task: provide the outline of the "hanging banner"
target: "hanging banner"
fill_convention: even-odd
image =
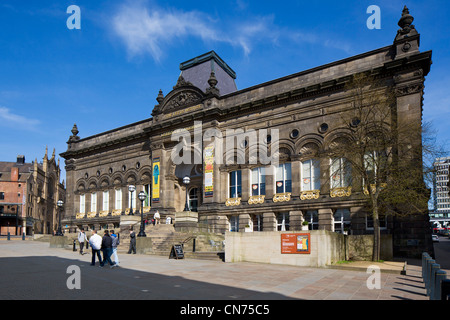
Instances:
[[[160,157],[153,159],[152,170],[152,201],[156,203],[157,202],[159,202],[160,192]]]
[[[214,145],[208,145],[204,150],[204,175],[205,197],[212,197],[213,195],[213,180],[214,158]]]

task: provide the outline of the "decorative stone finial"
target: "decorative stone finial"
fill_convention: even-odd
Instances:
[[[71,131],[73,135],[73,136],[77,136],[77,135],[79,132],[76,124],[75,123]]]
[[[398,24],[402,29],[405,33],[409,33],[411,30],[415,28],[413,24],[412,26],[412,22],[414,21],[414,17],[409,14],[409,10],[405,4],[402,14],[402,16],[399,21]]]
[[[211,86],[205,90],[207,94],[212,94],[218,96],[219,96],[219,90],[216,86],[218,82],[215,76],[215,72],[211,70],[210,77],[208,80],[208,84]]]
[[[159,104],[161,104],[163,102],[164,98],[164,96],[162,91],[160,88],[158,95],[156,99]]]

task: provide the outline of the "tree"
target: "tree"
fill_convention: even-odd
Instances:
[[[396,95],[393,87],[388,79],[377,79],[368,73],[354,76],[345,89],[349,97],[349,106],[343,108],[340,113],[339,126],[342,133],[341,138],[332,143],[325,151],[327,156],[332,159],[331,172],[331,189],[335,177],[352,177],[351,186],[361,186],[362,193],[367,200],[367,209],[371,214],[374,229],[373,252],[372,261],[380,260],[381,237],[380,230],[380,217],[388,214],[392,215],[427,214],[427,204],[430,194],[424,182],[422,153],[425,148],[422,143],[423,128],[421,123],[414,123],[405,119],[398,119],[396,111]],[[339,165],[334,165],[337,159],[341,160]]]

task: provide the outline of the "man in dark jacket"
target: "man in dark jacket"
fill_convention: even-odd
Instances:
[[[133,230],[131,228],[130,233],[130,244],[128,253],[129,255],[132,251],[134,255],[135,253],[136,255],[136,236]]]
[[[105,230],[104,235],[102,239],[102,244],[101,248],[103,252],[103,260],[101,266],[102,268],[104,265],[105,261],[107,261],[110,265],[112,268],[114,265],[115,264],[111,261],[110,257],[112,254],[112,240],[107,230]]]

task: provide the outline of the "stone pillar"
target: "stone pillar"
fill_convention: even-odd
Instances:
[[[273,199],[274,194],[276,193],[274,188],[275,182],[275,168],[273,165],[269,165],[271,166],[266,167],[266,175],[265,179],[266,187],[265,185],[266,193],[265,199],[268,200]],[[276,228],[276,223],[275,225],[275,230]]]
[[[268,213],[263,213],[263,231],[277,231],[277,223],[276,216],[274,212],[266,212]]]
[[[292,162],[291,163],[291,169],[292,189],[292,197],[298,197],[300,196],[301,188],[301,163],[297,156],[293,156],[294,158]],[[291,222],[292,224],[292,219]]]
[[[290,230],[294,231],[298,231],[302,230],[302,224],[304,220],[302,211],[291,211],[289,212],[290,226]]]
[[[251,228],[252,224],[251,218],[250,214],[240,214],[239,217],[239,231],[241,232],[245,232],[246,225],[250,226]]]
[[[242,190],[242,196],[241,203],[243,202],[247,202],[249,198],[251,195],[251,170],[247,168],[243,168],[242,170],[241,168],[242,177],[241,175],[242,181],[242,186],[241,184]]]
[[[319,225],[319,230],[326,230],[335,232],[334,231],[334,223],[333,210],[331,209],[319,209],[318,211]]]

